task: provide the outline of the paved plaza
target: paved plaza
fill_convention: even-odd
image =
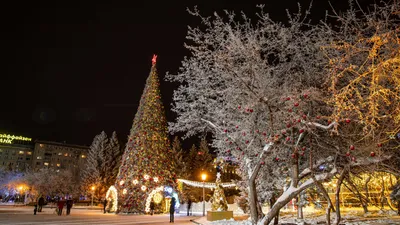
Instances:
[[[154,216],[146,215],[126,215],[104,214],[98,209],[93,210],[87,209],[72,209],[71,215],[67,216],[65,215],[59,216],[54,213],[54,208],[44,208],[43,212],[33,215],[33,207],[26,207],[0,206],[0,224],[31,225],[41,224],[46,225],[55,225],[59,224],[66,225],[106,225],[110,224],[121,225],[135,224],[148,225],[154,225],[169,224],[169,214],[153,215]],[[192,219],[197,219],[200,217],[191,216],[189,217],[183,214],[175,214],[175,224],[184,225],[193,225]]]

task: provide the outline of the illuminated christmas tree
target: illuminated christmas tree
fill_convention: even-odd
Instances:
[[[115,185],[118,191],[118,201],[122,212],[136,212],[141,213],[145,212],[156,189],[161,190],[160,186],[167,187],[165,186],[175,187],[175,181],[176,177],[174,171],[175,166],[173,160],[171,148],[168,133],[167,123],[159,89],[160,84],[156,68],[156,56],[153,55],[151,72],[146,82],[145,88],[141,98],[139,107],[135,116],[126,147]]]

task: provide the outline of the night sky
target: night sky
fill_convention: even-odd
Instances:
[[[152,54],[158,54],[158,69],[161,80],[167,71],[173,73],[177,71],[184,56],[189,54],[183,46],[188,25],[195,26],[200,25],[200,20],[186,13],[187,6],[191,8],[197,3],[179,3],[179,1],[130,1],[113,1],[107,4],[102,4],[91,1],[31,1],[27,4],[20,1],[12,1],[11,5],[1,6],[1,52],[3,56],[1,61],[1,89],[0,132],[26,136],[41,140],[65,142],[71,144],[90,145],[94,136],[104,130],[110,135],[112,131],[116,130],[121,140],[125,141],[131,127],[145,83],[150,71]],[[224,9],[242,11],[252,17],[257,10],[256,5],[261,3],[266,5],[265,10],[276,20],[285,21],[286,17],[285,9],[297,10],[297,0],[273,1],[267,0],[261,1],[247,0],[242,4],[233,4],[228,1],[215,0],[208,3],[197,4],[202,15],[211,16],[214,11],[220,12]],[[170,110],[172,94],[176,84],[161,81],[161,90],[168,120],[174,120],[174,115]],[[315,0],[312,9],[313,20],[321,19],[330,7],[326,0]],[[347,0],[334,0],[332,4],[338,10],[345,8]],[[305,10],[311,1],[301,1]],[[363,5],[372,1],[358,0]]]

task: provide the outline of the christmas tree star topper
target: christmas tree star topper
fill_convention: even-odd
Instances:
[[[152,63],[154,66],[156,64],[157,56],[158,55],[153,54]]]

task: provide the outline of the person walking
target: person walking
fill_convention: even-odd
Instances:
[[[106,212],[107,200],[108,199],[104,198],[103,205],[103,211],[105,215]]]
[[[151,200],[150,205],[150,214],[153,215],[155,207],[155,204],[153,200]]]
[[[190,198],[189,197],[187,208],[187,216],[192,215],[191,208],[192,202]]]
[[[44,198],[45,197],[41,196],[38,201],[38,207],[39,205],[38,210],[38,212],[42,212],[42,208],[44,204]]]
[[[175,210],[176,200],[173,196],[170,203],[170,223],[174,223],[174,214]]]
[[[68,197],[70,198],[66,201],[67,211],[66,215],[70,215],[71,209],[73,205],[73,201],[71,197]]]
[[[57,204],[58,210],[58,215],[61,216],[62,215],[62,211],[65,203],[62,198],[60,198]]]

